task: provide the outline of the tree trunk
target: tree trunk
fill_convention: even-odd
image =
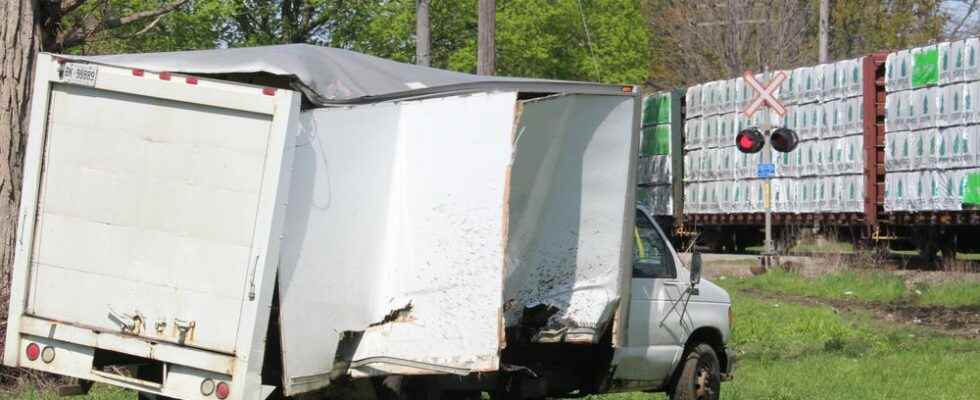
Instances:
[[[3,42],[0,52],[0,206],[0,279],[0,317],[5,318],[9,295],[9,272],[13,261],[16,237],[23,157],[29,118],[30,101],[32,92],[34,61],[41,48],[41,29],[37,14],[40,10],[39,0],[5,0],[0,9],[4,11],[0,16],[3,20],[0,29],[0,38]]]
[[[430,5],[430,0],[417,0],[416,25],[416,64],[424,66],[431,66],[431,29],[429,13]]]
[[[482,75],[495,75],[495,23],[496,11],[495,0],[479,0],[478,39],[478,59],[477,74]]]

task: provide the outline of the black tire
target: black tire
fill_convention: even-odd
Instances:
[[[698,344],[688,351],[681,365],[681,369],[670,395],[670,400],[718,400],[720,395],[720,385],[721,381],[720,370],[720,363],[717,355],[712,347],[706,344]]]

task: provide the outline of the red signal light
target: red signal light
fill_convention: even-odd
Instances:
[[[765,143],[765,138],[762,133],[757,128],[751,127],[741,130],[736,137],[736,145],[739,151],[746,153],[757,153],[762,149]]]

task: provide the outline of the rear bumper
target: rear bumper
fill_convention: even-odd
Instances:
[[[730,348],[725,348],[725,354],[726,360],[725,367],[721,374],[722,381],[729,381],[734,378],[734,374],[736,363],[737,356],[734,350]]]

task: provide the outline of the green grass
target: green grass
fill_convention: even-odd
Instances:
[[[952,282],[933,285],[917,285],[914,292],[908,291],[902,278],[886,272],[874,271],[850,270],[824,275],[810,280],[794,273],[775,269],[766,274],[754,277],[726,278],[727,284],[736,289],[752,289],[766,292],[795,295],[817,298],[880,302],[884,303],[905,302],[922,305],[953,307],[973,307],[980,306],[980,282]]]
[[[933,286],[927,286],[921,285],[916,288],[923,294],[916,297],[916,303],[924,305],[945,306],[949,307],[980,306],[980,283],[972,282],[952,282]]]
[[[776,269],[758,277],[737,278],[728,281],[734,288],[743,289],[753,289],[771,292],[832,299],[847,299],[882,302],[891,302],[899,300],[905,296],[906,290],[902,279],[894,275],[883,272],[865,271],[847,271],[824,275],[814,279],[806,279],[797,274]]]
[[[98,384],[94,386],[88,395],[76,397],[59,397],[55,390],[42,390],[34,389],[33,385],[25,383],[21,385],[22,389],[14,392],[0,392],[0,399],[33,400],[63,400],[67,399],[90,400],[136,400],[137,396],[136,392],[118,388],[111,386]]]

